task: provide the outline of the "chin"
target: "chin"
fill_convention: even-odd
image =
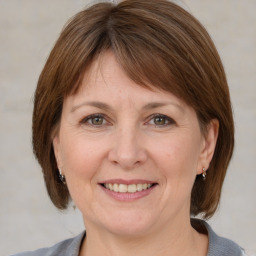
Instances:
[[[136,237],[136,238],[144,236],[147,234],[151,233],[152,224],[135,222],[136,223],[129,223],[131,224],[126,223],[122,224],[121,223],[117,225],[115,224],[108,229],[111,233],[119,236],[120,237]]]
[[[130,236],[134,237],[143,236],[151,231],[156,223],[156,219],[151,214],[147,214],[143,211],[139,211],[129,210],[126,209],[124,212],[106,213],[104,217],[99,218],[96,224],[102,231],[104,230],[115,235],[126,237],[130,237]],[[85,221],[85,227],[86,225],[86,219]]]

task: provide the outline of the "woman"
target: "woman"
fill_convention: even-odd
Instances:
[[[234,140],[234,130],[232,112],[227,82],[220,58],[211,39],[205,29],[194,17],[173,3],[162,0],[127,0],[115,5],[108,2],[97,4],[77,14],[64,29],[54,47],[40,76],[36,90],[33,118],[33,140],[34,152],[42,168],[49,196],[56,207],[65,210],[71,198],[82,213],[86,231],[75,238],[61,242],[53,247],[38,250],[20,255],[162,255],[195,255],[199,256],[228,255],[242,255],[242,249],[232,241],[217,236],[206,222],[191,217],[198,215],[206,219],[213,215],[219,203],[222,185],[233,150]]]

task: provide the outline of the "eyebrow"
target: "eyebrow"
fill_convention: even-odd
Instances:
[[[172,105],[178,108],[179,109],[183,112],[184,110],[184,108],[179,104],[175,102],[151,102],[153,103],[149,103],[144,106],[143,109],[148,110],[149,110],[165,106]]]
[[[91,102],[85,102],[78,105],[72,107],[71,112],[73,112],[77,110],[77,109],[82,107],[85,106],[91,106],[104,110],[112,110],[112,109],[108,104],[101,102],[93,101],[89,101]]]
[[[84,106],[90,106],[95,107],[100,109],[109,111],[113,110],[113,108],[107,104],[102,102],[94,101],[90,101],[88,102],[84,102],[75,106],[72,107],[71,112],[71,113]],[[179,104],[175,102],[151,102],[142,107],[143,110],[150,110],[161,107],[165,106],[172,105],[176,107],[183,112],[184,112],[184,108]]]

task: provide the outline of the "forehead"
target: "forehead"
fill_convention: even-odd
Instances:
[[[68,98],[74,98],[71,100],[76,102],[84,100],[92,100],[97,101],[112,100],[117,97],[121,101],[125,101],[130,100],[131,103],[135,101],[146,102],[156,102],[172,101],[177,103],[177,105],[186,105],[183,101],[179,99],[171,93],[158,88],[153,85],[139,85],[131,79],[130,79],[126,73],[122,68],[116,59],[115,55],[111,51],[107,51],[94,60],[90,66],[83,75],[81,82],[80,87],[76,94]]]

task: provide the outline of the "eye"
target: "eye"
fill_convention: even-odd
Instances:
[[[94,117],[90,119],[91,124],[96,125],[102,125],[104,121],[105,120],[101,117]]]
[[[107,124],[107,122],[103,114],[95,114],[88,116],[84,118],[79,122],[84,125],[97,126],[101,126]]]
[[[160,127],[167,126],[173,124],[175,124],[175,121],[171,118],[165,115],[159,114],[154,114],[152,118],[150,119],[148,123],[151,125],[155,125],[156,127]]]

